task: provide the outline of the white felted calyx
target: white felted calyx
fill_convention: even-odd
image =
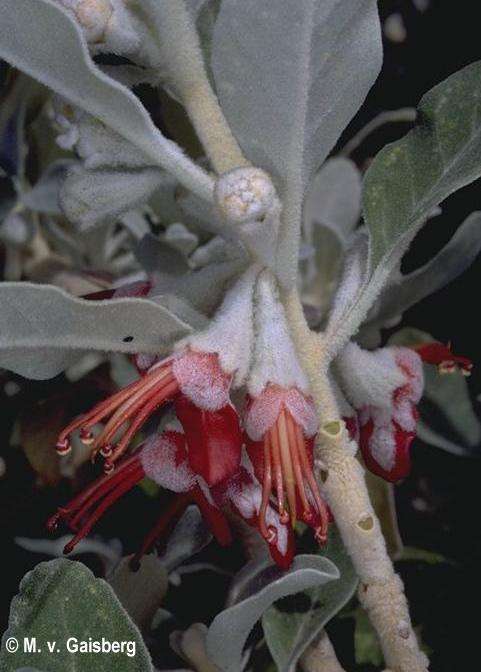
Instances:
[[[275,196],[275,190],[267,173],[259,168],[249,167],[240,167],[223,174],[217,180],[214,191],[214,199],[217,208],[225,220],[233,224],[237,224],[262,218],[273,204]]]
[[[233,387],[240,387],[244,382],[250,367],[254,332],[253,317],[253,298],[254,286],[259,270],[257,266],[251,266],[226,294],[222,303],[207,329],[183,340],[179,344],[179,348],[189,347],[194,351],[217,354],[222,368],[225,373],[233,376]]]
[[[357,409],[367,406],[384,407],[391,407],[393,402],[392,396],[395,390],[401,387],[407,382],[405,375],[396,362],[395,348],[383,348],[373,351],[364,350],[351,341],[338,356],[335,364],[339,382],[350,403]]]
[[[185,492],[191,489],[195,485],[196,479],[195,475],[191,470],[187,461],[179,463],[177,457],[177,447],[172,437],[167,434],[163,434],[159,435],[155,434],[146,441],[140,453],[139,457],[146,476],[162,487],[175,492]]]
[[[248,381],[248,392],[253,396],[259,395],[269,383],[286,388],[296,387],[307,395],[309,388],[307,378],[298,360],[290,334],[289,329],[274,277],[269,271],[264,271],[259,278],[256,286],[255,297],[255,330],[254,355]]]

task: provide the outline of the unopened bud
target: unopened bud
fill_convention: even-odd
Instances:
[[[264,216],[273,203],[275,191],[271,181],[266,172],[258,168],[250,167],[241,167],[225,173],[218,178],[215,188],[214,195],[216,205],[222,215],[229,223],[240,223],[259,219]]]

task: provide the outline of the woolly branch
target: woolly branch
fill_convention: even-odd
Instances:
[[[419,648],[412,627],[402,582],[396,574],[387,552],[379,522],[372,507],[365,482],[363,468],[355,456],[358,447],[349,438],[327,378],[327,369],[319,337],[310,331],[304,317],[301,303],[297,291],[293,290],[284,297],[285,306],[294,342],[311,385],[311,392],[319,414],[321,430],[319,434],[317,449],[318,456],[327,467],[327,478],[320,485],[328,502],[361,582],[358,594],[361,603],[369,615],[380,641],[387,666],[399,672],[427,672],[428,661]]]
[[[244,157],[240,148],[228,126],[217,99],[208,79],[196,29],[183,0],[160,3],[150,0],[146,5],[152,8],[150,12],[159,36],[159,46],[162,52],[168,78],[175,94],[183,104],[191,120],[209,158],[216,172],[220,174],[239,167],[251,165]]]

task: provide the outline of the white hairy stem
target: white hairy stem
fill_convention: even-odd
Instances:
[[[303,672],[345,672],[343,667],[340,664],[336,656],[334,649],[326,632],[324,630],[319,637],[311,644],[300,660],[300,667]]]
[[[183,0],[159,3],[154,0],[149,0],[149,4],[154,1],[155,7],[151,14],[156,23],[156,28],[170,85],[184,106],[215,171],[220,174],[239,167],[249,165],[243,154],[226,121],[218,101],[207,76],[198,36],[190,14]]]
[[[327,378],[327,370],[319,336],[310,331],[305,320],[301,303],[297,291],[293,290],[283,297],[292,335],[301,361],[310,382],[312,395],[318,411],[321,429],[318,436],[317,454],[326,466],[325,481],[319,484],[327,500],[360,580],[359,597],[361,603],[366,610],[377,633],[384,654],[386,665],[395,672],[426,672],[429,662],[420,650],[412,627],[402,582],[396,574],[388,554],[379,523],[371,503],[365,481],[363,468],[355,456],[356,446],[349,438]]]

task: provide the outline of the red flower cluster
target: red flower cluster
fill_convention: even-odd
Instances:
[[[63,519],[76,534],[64,549],[69,552],[89,531],[103,513],[145,476],[178,495],[155,529],[147,538],[140,552],[145,552],[191,501],[197,504],[214,535],[223,544],[228,543],[231,534],[222,510],[227,507],[257,529],[265,539],[276,562],[283,567],[288,567],[294,555],[294,526],[298,516],[312,527],[320,543],[327,538],[328,513],[314,477],[313,439],[318,428],[312,401],[294,382],[298,375],[297,363],[292,364],[293,378],[285,385],[279,384],[279,366],[270,359],[253,381],[240,371],[250,366],[242,352],[235,353],[239,332],[235,332],[229,316],[231,296],[227,295],[225,304],[207,332],[186,340],[174,355],[144,370],[140,379],[98,404],[88,413],[69,424],[58,437],[57,450],[62,455],[70,450],[72,433],[78,430],[81,441],[90,447],[92,458],[100,453],[104,458],[105,475],[56,513],[48,523],[52,529]],[[157,410],[171,402],[180,425],[149,438],[129,457],[122,459],[134,437]],[[237,379],[247,380],[248,393],[242,420],[229,397]],[[247,294],[245,283],[235,294],[237,310]],[[287,331],[280,334],[279,348],[286,339]],[[279,312],[279,304],[269,295],[271,302]],[[270,293],[272,287],[268,282],[263,291]]]

